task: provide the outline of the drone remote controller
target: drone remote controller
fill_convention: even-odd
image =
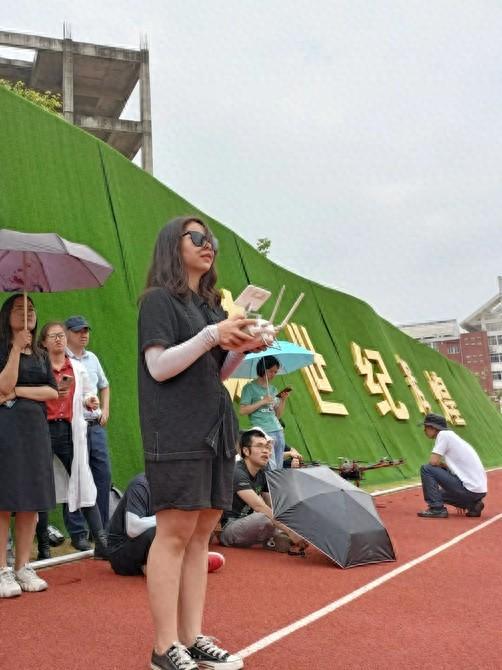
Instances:
[[[270,320],[263,319],[259,317],[256,318],[255,323],[247,327],[245,331],[252,336],[260,340],[265,346],[270,347],[273,343],[278,333],[285,327],[303,299],[305,293],[301,293],[281,323],[277,326],[273,326],[273,320],[276,314],[280,302],[286,286],[283,286],[280,292],[273,310]]]
[[[267,347],[272,345],[278,332],[271,322],[261,318],[257,318],[254,324],[248,326],[245,330],[248,334],[255,338],[261,338],[262,341]]]

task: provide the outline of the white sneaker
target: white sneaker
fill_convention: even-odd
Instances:
[[[15,572],[15,578],[18,584],[23,591],[34,592],[42,591],[48,588],[48,584],[38,576],[33,568],[26,563],[21,569]]]
[[[0,598],[8,598],[17,596],[21,595],[22,591],[19,585],[16,580],[13,569],[10,567],[0,568]]]

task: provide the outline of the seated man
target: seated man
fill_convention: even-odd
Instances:
[[[436,440],[428,464],[421,466],[421,475],[424,498],[428,505],[428,510],[416,513],[422,518],[448,518],[448,513],[445,503],[467,510],[466,516],[479,517],[484,507],[483,499],[487,491],[487,476],[478,454],[471,445],[447,427],[446,419],[440,414],[427,414],[422,424],[427,437]]]
[[[149,486],[145,474],[138,474],[129,484],[123,496],[117,506],[108,524],[108,543],[110,556],[109,560],[114,571],[120,575],[137,575],[145,572],[149,549],[154,538],[156,529],[156,519],[151,510]],[[224,563],[224,557],[216,552],[208,552],[208,572],[212,572],[220,568]]]
[[[220,537],[221,544],[229,546],[249,547],[258,543],[277,550],[291,550],[295,552],[302,550],[308,545],[301,537],[273,519],[270,497],[265,474],[265,470],[272,453],[272,440],[261,428],[252,428],[241,434],[240,448],[242,458],[236,462],[234,474],[234,490],[232,511],[224,513],[222,521],[223,528]],[[280,549],[281,544],[285,549]]]

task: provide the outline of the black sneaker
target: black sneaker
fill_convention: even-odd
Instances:
[[[77,536],[71,536],[71,545],[79,551],[86,551],[92,549],[92,545],[90,543],[84,535]]]
[[[422,512],[417,512],[417,516],[424,518],[448,518],[448,513],[447,508],[443,507],[441,508],[429,508]]]
[[[199,669],[210,670],[216,670],[220,669],[229,670],[240,670],[244,665],[242,658],[237,655],[231,655],[225,650],[218,647],[214,642],[214,638],[202,635],[198,635],[194,644],[188,650],[191,656],[196,662]]]
[[[469,517],[480,517],[481,513],[484,508],[484,503],[481,501],[477,501],[473,506],[467,509],[466,516]]]
[[[154,649],[152,653],[151,662],[150,666],[152,670],[198,670],[198,667],[186,647],[177,642],[176,642],[163,654],[157,654]]]
[[[292,545],[292,543],[288,536],[284,532],[281,531],[277,532],[271,537],[263,542],[263,548],[281,553],[288,553]]]

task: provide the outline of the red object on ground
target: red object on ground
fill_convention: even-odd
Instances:
[[[257,648],[245,658],[245,670],[433,670],[496,670],[501,667],[502,581],[500,577],[500,519],[486,526],[482,525],[502,513],[502,470],[489,473],[489,491],[481,518],[471,518],[451,513],[448,519],[421,519],[415,514],[425,506],[419,487],[378,498],[379,510],[395,546],[398,561],[342,570],[311,547],[303,560],[283,554],[256,549],[225,548],[225,569],[209,576],[203,633],[219,637],[222,645],[234,653],[324,607],[472,529],[480,530],[353,600],[333,612],[261,649]],[[137,670],[147,667],[154,637],[144,578],[116,576],[107,563],[88,559],[40,572],[50,587],[43,593],[25,593],[16,599],[0,600],[0,669],[19,668],[30,670]]]
[[[208,552],[208,573],[214,572],[220,569],[225,563],[225,558],[221,553],[217,552]]]

